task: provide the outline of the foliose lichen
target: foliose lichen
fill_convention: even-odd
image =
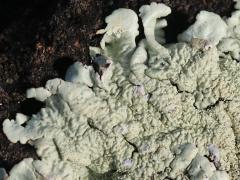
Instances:
[[[18,113],[15,120],[6,119],[3,124],[3,129],[9,140],[13,142],[29,143],[35,147],[41,160],[25,159],[13,167],[9,174],[9,180],[60,179],[68,180],[87,179],[163,179],[220,180],[239,179],[240,157],[240,73],[239,55],[240,49],[240,10],[235,11],[230,18],[223,20],[216,14],[204,11],[200,12],[195,23],[179,37],[179,43],[168,45],[162,45],[165,41],[163,27],[167,27],[167,21],[163,18],[171,13],[171,9],[163,4],[151,3],[140,8],[140,16],[143,23],[145,37],[136,46],[135,39],[138,34],[138,16],[134,11],[127,9],[118,9],[106,18],[107,27],[97,32],[104,35],[99,47],[90,47],[90,53],[92,57],[94,66],[87,66],[77,62],[68,69],[65,80],[59,79],[49,80],[44,88],[33,88],[27,91],[27,96],[45,102],[45,106],[40,112],[29,117]]]

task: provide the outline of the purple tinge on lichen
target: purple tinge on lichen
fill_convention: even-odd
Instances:
[[[211,145],[208,145],[209,158],[214,164],[216,168],[219,168],[220,166],[220,152],[218,146],[214,144],[209,144]]]

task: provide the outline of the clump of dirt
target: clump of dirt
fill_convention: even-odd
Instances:
[[[30,0],[20,1],[17,0],[13,1],[0,1],[0,125],[5,118],[14,118],[16,112],[20,112],[30,115],[35,113],[45,105],[31,99],[26,101],[25,94],[26,88],[43,86],[48,79],[59,77],[63,77],[68,66],[76,61],[80,61],[84,63],[90,63],[90,58],[88,54],[88,49],[89,45],[98,46],[101,37],[94,34],[97,30],[104,27],[104,18],[114,10],[121,7],[130,8],[137,12],[140,6],[152,2],[160,2],[164,3],[172,8],[172,14],[167,17],[169,26],[165,29],[167,42],[176,42],[176,36],[194,22],[196,14],[201,10],[206,10],[218,13],[222,16],[230,16],[234,3],[230,0],[196,0],[192,1],[188,0],[110,0],[72,0],[68,1],[60,0],[44,0],[40,1],[36,0]],[[14,144],[9,142],[2,132],[2,126],[0,126],[0,167],[4,167],[8,170],[15,164],[26,157],[38,158],[33,148],[28,145]]]

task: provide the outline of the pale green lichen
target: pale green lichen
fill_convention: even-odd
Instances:
[[[178,39],[181,41],[191,42],[192,38],[196,38],[208,40],[211,44],[216,45],[217,45],[222,38],[226,36],[227,32],[227,27],[226,23],[222,20],[220,16],[214,13],[206,11],[202,11],[197,15],[196,20],[197,21],[184,32],[178,36]]]
[[[236,2],[235,7],[236,9],[240,9],[240,1],[238,0],[234,0],[232,1]]]
[[[240,33],[239,35],[240,29],[240,10],[236,10],[238,11],[233,12],[231,17],[226,20],[226,22],[228,26],[227,36],[220,41],[218,48],[219,50],[226,53],[230,53],[231,57],[238,61],[240,60],[240,54],[239,56],[240,50]]]
[[[136,46],[135,39],[138,34],[138,17],[133,11],[126,9],[115,10],[112,15],[106,18],[107,27],[97,33],[104,33],[100,48],[90,47],[90,53],[97,68],[77,63],[71,66],[67,72],[65,81],[61,79],[49,80],[44,88],[32,89],[28,91],[28,97],[33,97],[46,103],[46,107],[31,117],[18,114],[15,120],[4,120],[3,129],[10,141],[15,142],[28,143],[34,146],[41,160],[26,159],[13,167],[9,174],[9,180],[42,179],[62,179],[66,180],[89,179],[183,179],[200,180],[204,179],[217,180],[239,179],[240,144],[240,115],[239,111],[240,101],[240,64],[236,62],[230,54],[226,54],[213,44],[224,41],[222,34],[214,33],[210,23],[204,39],[200,39],[192,37],[190,43],[177,43],[166,47],[161,44],[165,41],[161,28],[166,26],[166,20],[160,19],[170,14],[170,8],[162,4],[151,3],[153,4],[140,7],[140,12],[146,37]],[[231,26],[227,22],[228,30]],[[213,37],[215,43],[210,42]]]

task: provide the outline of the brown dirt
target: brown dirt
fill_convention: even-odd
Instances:
[[[43,86],[47,80],[56,77],[63,77],[67,67],[75,61],[89,62],[88,45],[98,45],[100,37],[95,35],[96,30],[104,27],[104,17],[109,14],[115,9],[122,7],[130,8],[136,11],[143,4],[147,4],[155,0],[72,0],[68,1],[60,0],[44,0],[40,1],[36,0],[27,0],[23,1],[15,0],[9,1],[0,1],[0,124],[6,118],[14,118],[16,112],[20,112],[30,115],[35,113],[45,105],[32,99],[26,101],[25,94],[26,88],[33,87]],[[196,14],[202,9],[215,12],[223,16],[229,16],[233,8],[233,0],[157,0],[154,2],[162,2],[170,6],[173,12],[167,19],[169,26],[165,29],[168,42],[176,42],[176,36],[194,22]],[[28,145],[14,144],[9,142],[2,131],[2,127],[0,126],[0,167],[4,167],[8,170],[15,164],[26,157],[38,158],[33,148]]]

